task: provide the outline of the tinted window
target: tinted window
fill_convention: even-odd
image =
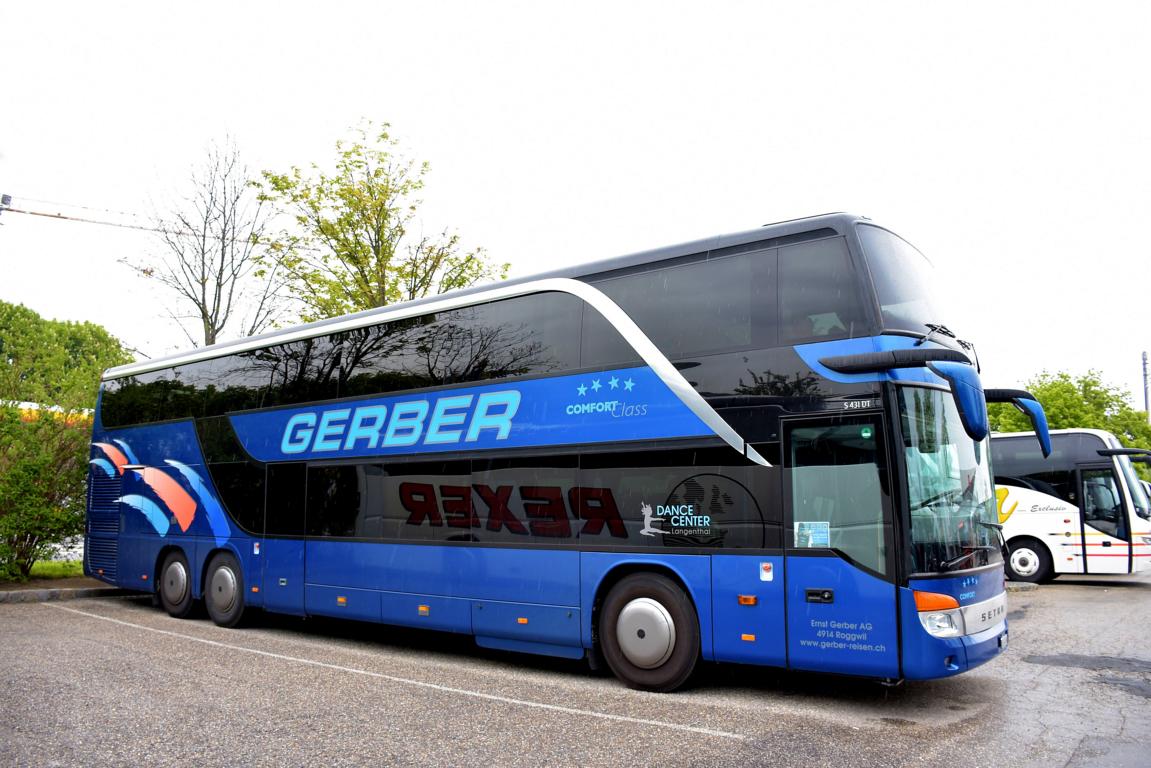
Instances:
[[[719,257],[676,266],[659,268],[628,275],[591,281],[593,285],[618,304],[670,360],[755,346],[769,347],[774,345],[775,293],[774,276],[775,250],[767,250]],[[598,312],[587,306],[584,311],[581,360],[584,366],[616,365],[638,360],[630,347]]]
[[[853,266],[843,237],[786,246],[779,251],[779,294],[781,343],[799,343],[867,335],[866,315],[860,300],[861,282]]]
[[[484,522],[479,516],[471,486],[471,467],[469,461],[430,461],[392,464],[388,468],[384,497],[384,534],[385,538],[443,541],[483,541]]]
[[[254,462],[242,461],[209,464],[208,468],[213,483],[228,514],[243,530],[256,535],[264,535],[265,475],[264,465]]]
[[[579,300],[567,294],[549,293],[520,297],[343,333],[344,360],[341,369],[341,396],[364,395],[410,388],[471,382],[499,378],[550,373],[578,368],[578,336]]]
[[[266,531],[268,535],[277,535],[302,537],[305,530],[306,489],[307,469],[304,463],[267,464],[266,523]]]
[[[998,482],[1010,485],[1021,485],[1055,497],[1072,504],[1079,505],[1075,485],[1075,469],[1077,463],[1103,461],[1097,451],[1107,447],[1101,439],[1093,435],[1079,434],[1052,435],[1052,455],[1045,459],[1041,453],[1038,441],[1032,436],[1005,438],[993,438],[991,442],[992,466]]]
[[[857,228],[870,270],[882,313],[884,329],[924,332],[926,324],[944,324],[949,316],[940,299],[938,280],[932,266],[923,254],[898,236],[875,226],[862,225]]]
[[[731,450],[699,450],[594,454],[582,456],[578,492],[571,505],[582,522],[579,533],[582,545],[663,548],[670,547],[780,547],[781,520],[776,500],[776,471],[748,465],[731,466]]]

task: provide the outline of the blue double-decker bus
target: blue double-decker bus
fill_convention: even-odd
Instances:
[[[601,661],[631,687],[667,692],[683,684],[700,660],[766,665],[896,680],[944,677],[969,669],[999,654],[1007,640],[1002,553],[989,455],[986,404],[972,347],[948,331],[934,296],[938,284],[925,257],[893,233],[859,217],[837,214],[802,219],[336,318],[109,370],[102,383],[92,445],[85,572],[118,586],[154,592],[171,616],[186,617],[200,600],[215,623],[234,627],[252,608],[297,615],[321,615],[470,634],[483,647]],[[990,394],[1014,401],[1042,422],[1041,409],[1023,392]]]

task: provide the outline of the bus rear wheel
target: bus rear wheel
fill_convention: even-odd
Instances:
[[[1020,539],[1011,541],[1009,545],[1010,555],[1006,564],[1007,575],[1011,580],[1024,582],[1037,583],[1048,581],[1052,578],[1053,568],[1051,556],[1043,544],[1033,539]]]
[[[164,559],[160,569],[160,578],[158,586],[159,600],[160,604],[169,615],[175,618],[186,618],[191,612],[194,605],[190,572],[187,559],[181,551],[175,550],[168,553]]]
[[[600,642],[604,657],[615,675],[629,687],[641,690],[664,692],[675,690],[688,679],[695,667],[700,653],[699,627],[694,606],[679,585],[667,577],[657,574],[646,573],[629,575],[611,588],[603,604],[599,626]]]
[[[205,605],[210,618],[218,625],[224,627],[236,627],[240,622],[244,612],[244,588],[242,571],[237,560],[231,553],[221,552],[213,557],[208,568],[205,592]]]

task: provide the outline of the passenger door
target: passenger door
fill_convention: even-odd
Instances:
[[[1078,473],[1078,486],[1083,533],[1083,551],[1087,574],[1125,574],[1130,572],[1131,536],[1127,510],[1115,470],[1111,463],[1103,463],[1096,465],[1080,466]]]
[[[884,427],[877,415],[787,421],[784,427],[785,564],[787,591],[788,659],[790,668],[894,678],[899,676],[898,620],[891,496]]]

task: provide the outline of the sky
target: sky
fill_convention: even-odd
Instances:
[[[1143,226],[1151,197],[1151,3],[1089,3],[509,2],[243,3],[202,1],[195,3],[7,3],[0,6],[0,190],[13,196],[13,207],[128,223],[147,222],[181,196],[210,143],[233,139],[252,171],[330,162],[334,143],[364,118],[389,123],[407,156],[431,163],[420,219],[431,232],[447,227],[522,275],[823,212],[847,211],[871,217],[913,242],[934,261],[955,314],[945,324],[978,346],[986,386],[1017,386],[1041,371],[1100,371],[1143,408],[1140,353],[1151,348],[1151,261]],[[0,299],[24,304],[49,318],[95,321],[149,357],[190,346],[169,316],[173,299],[124,265],[162,252],[155,234],[9,213],[0,215]]]

